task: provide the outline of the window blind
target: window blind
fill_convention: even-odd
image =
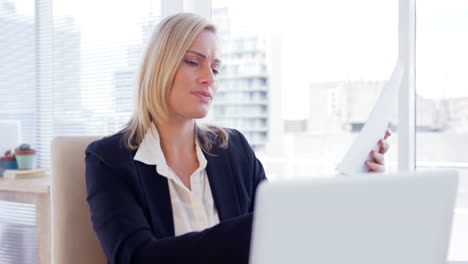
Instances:
[[[153,0],[128,0],[118,1],[102,0],[98,1],[46,0],[27,1],[23,0],[0,0],[0,120],[19,120],[22,128],[21,142],[30,144],[38,151],[37,166],[49,168],[49,152],[51,140],[57,136],[109,135],[119,130],[129,119],[132,109],[133,86],[140,59],[152,31],[160,20],[161,2]]]

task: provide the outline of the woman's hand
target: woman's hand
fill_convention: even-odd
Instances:
[[[373,161],[366,161],[366,164],[369,169],[367,170],[370,172],[385,172],[385,162],[384,155],[388,150],[390,146],[387,142],[386,140],[391,134],[391,132],[388,128],[383,139],[379,140],[379,145],[380,147],[379,152],[375,152],[373,149],[370,154],[373,157]]]

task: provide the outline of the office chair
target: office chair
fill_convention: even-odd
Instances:
[[[85,150],[89,143],[102,137],[57,137],[52,141],[51,148],[52,185],[51,186],[51,208],[52,216],[51,220],[52,240],[52,263],[57,264],[87,264],[108,263],[95,233],[92,227],[90,212],[86,199],[85,172]]]

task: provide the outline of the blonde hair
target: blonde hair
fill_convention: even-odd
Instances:
[[[135,88],[135,109],[132,117],[125,126],[123,130],[124,134],[123,141],[124,146],[130,149],[137,149],[140,145],[148,129],[150,128],[153,121],[167,120],[168,116],[168,98],[176,73],[183,58],[194,40],[202,31],[206,30],[216,33],[216,27],[211,23],[202,17],[191,13],[181,13],[168,17],[161,21],[153,33],[145,53],[143,59],[138,76],[138,81]],[[200,143],[201,148],[207,153],[209,153],[214,143],[218,143],[221,148],[227,148],[228,144],[229,135],[225,129],[210,125],[201,125],[196,122],[195,127],[196,140]]]

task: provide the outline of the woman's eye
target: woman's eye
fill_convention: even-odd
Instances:
[[[219,73],[220,72],[216,69],[212,69],[213,74],[218,75]]]
[[[189,60],[185,60],[185,61],[187,64],[196,66],[199,64],[195,61]]]

